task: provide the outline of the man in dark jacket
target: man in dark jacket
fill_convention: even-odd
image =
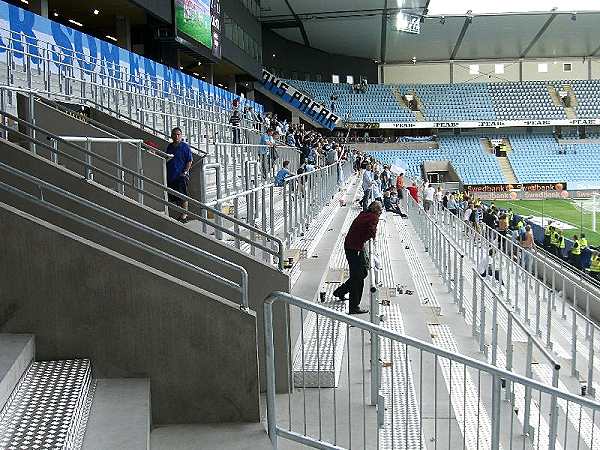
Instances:
[[[341,301],[345,301],[345,295],[349,292],[349,314],[363,314],[369,312],[360,308],[360,304],[364,287],[364,280],[368,274],[368,265],[366,259],[364,248],[365,243],[371,239],[375,239],[379,218],[382,211],[382,204],[374,200],[369,206],[367,210],[360,213],[354,220],[350,227],[345,239],[344,245],[345,253],[349,268],[349,278],[332,293]]]

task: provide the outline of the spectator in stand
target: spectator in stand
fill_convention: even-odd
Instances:
[[[471,224],[472,218],[471,218],[473,211],[473,204],[471,203],[470,202],[464,210],[463,215],[463,219],[467,224]]]
[[[374,182],[373,173],[371,172],[371,168],[370,164],[367,164],[363,173],[362,180],[363,198],[360,202],[365,212],[367,210],[367,206],[372,194],[372,190]]]
[[[274,184],[278,187],[282,187],[284,183],[284,180],[291,175],[289,168],[290,161],[285,160],[287,161],[284,161],[282,167],[277,173],[275,177]]]
[[[241,114],[238,108],[235,108],[232,112],[229,122],[232,126],[233,142],[235,144],[240,144],[241,140],[240,125],[242,118]]]
[[[435,196],[435,189],[431,184],[427,183],[426,183],[424,191],[424,196],[423,205],[425,212],[429,212],[433,204]]]
[[[535,243],[533,233],[530,225],[526,225],[525,229],[525,233],[521,240],[521,245],[523,249],[521,253],[521,264],[524,269],[529,272],[531,271],[531,263],[532,259],[531,255],[535,247]]]
[[[404,176],[403,172],[397,176],[396,181],[396,189],[398,193],[399,198],[403,200],[403,193],[405,185]]]
[[[258,150],[259,158],[260,156],[261,171],[263,179],[267,180],[267,175],[269,172],[269,160],[271,149],[274,145],[273,130],[269,128],[261,137],[260,143],[261,145]]]
[[[372,191],[372,197],[373,199],[382,203],[383,202],[382,193],[383,190],[382,185],[382,181],[381,176],[378,172],[374,172],[373,176]]]
[[[344,248],[349,268],[349,276],[348,280],[336,289],[332,294],[340,301],[344,301],[346,294],[349,294],[349,314],[365,314],[369,310],[361,309],[360,307],[364,286],[364,280],[368,274],[368,266],[365,254],[364,246],[366,242],[376,237],[377,227],[382,210],[382,205],[375,201],[368,206],[367,210],[360,213],[354,220],[349,229],[344,242]]]
[[[296,147],[296,143],[295,138],[293,131],[289,130],[286,136],[286,145],[292,147]]]
[[[411,197],[412,197],[417,204],[419,203],[419,201],[418,188],[416,182],[413,182],[412,185],[407,188]]]
[[[447,209],[454,215],[458,215],[458,205],[456,201],[456,197],[455,194],[451,194],[448,199]]]
[[[399,200],[396,191],[392,187],[392,189],[384,192],[383,203],[385,210],[392,213],[399,215],[403,218],[407,217],[401,210],[399,204]]]
[[[441,209],[442,205],[443,207],[443,202],[444,194],[440,185],[438,187],[435,193],[435,198],[436,208]]]
[[[167,175],[167,187],[187,197],[188,193],[187,185],[189,180],[189,173],[193,159],[191,150],[188,144],[182,140],[182,131],[179,127],[175,127],[171,133],[172,142],[166,147],[166,153],[174,156],[166,163]],[[183,223],[187,222],[188,201],[169,193],[168,197],[170,202],[177,204],[186,211],[179,215],[178,220]]]

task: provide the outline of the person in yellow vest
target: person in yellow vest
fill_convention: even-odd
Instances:
[[[571,249],[569,253],[569,263],[581,270],[581,248],[579,239],[577,235],[573,235],[573,244]]]
[[[560,259],[564,258],[564,251],[566,243],[565,240],[564,233],[562,229],[559,229],[558,232],[559,233],[557,251],[557,255]]]
[[[554,255],[557,255],[557,251],[559,243],[559,234],[557,229],[553,227],[550,229],[552,230],[550,236],[550,247],[549,251]]]
[[[543,245],[544,249],[548,250],[549,252],[551,249],[551,236],[554,230],[552,223],[548,223],[544,231],[544,238]]]
[[[588,242],[585,236],[586,235],[582,233],[580,238],[579,241],[579,245],[581,249],[582,250],[583,250],[588,247]]]
[[[590,274],[595,278],[599,280],[600,280],[600,254],[598,251],[594,251],[591,258],[590,270]]]

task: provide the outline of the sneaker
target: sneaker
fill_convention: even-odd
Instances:
[[[349,310],[349,313],[347,313],[351,315],[358,314],[365,314],[369,312],[369,310],[363,309],[362,309],[359,307],[354,309]]]
[[[333,290],[335,291],[331,294],[335,297],[335,301],[339,301],[339,302],[347,300],[346,294],[340,294],[337,290]]]

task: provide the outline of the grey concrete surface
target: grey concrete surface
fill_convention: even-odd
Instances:
[[[0,283],[3,287],[1,332],[11,333],[28,332],[36,335],[36,359],[90,358],[95,368],[95,377],[140,377],[152,379],[152,412],[154,424],[258,421],[259,417],[255,313],[240,311],[237,305],[138,262],[122,256],[2,204],[0,222],[4,244],[0,259]]]
[[[150,446],[150,426],[151,422],[150,397],[150,379],[124,378],[115,379],[98,379],[89,418],[87,423],[82,450],[113,450],[117,449],[138,450],[148,450]]]
[[[112,134],[89,124],[80,119],[64,113],[40,101],[35,101],[34,112],[37,126],[55,135],[64,136],[117,137]],[[162,157],[142,150],[141,161],[144,176],[164,186],[166,182],[166,161]],[[59,162],[82,176],[85,172],[81,164],[75,160],[85,161],[85,156],[76,147],[85,148],[86,143],[74,143],[70,145],[58,141],[57,148],[68,155],[75,159],[59,158]],[[102,185],[114,188],[120,172],[114,167],[97,158],[92,158],[92,164],[99,169],[94,172],[94,179]],[[123,166],[134,172],[138,172],[138,152],[135,144],[124,144],[122,148]],[[118,162],[117,151],[117,143],[92,143],[93,153],[113,162]],[[20,93],[18,99],[19,117],[28,120],[29,114],[28,99]],[[162,189],[147,182],[144,188],[148,191],[158,196],[163,197]],[[52,142],[48,140],[48,134],[39,131],[35,134],[38,141],[46,143],[51,148]],[[158,202],[148,199],[147,205],[155,209],[164,211],[164,207]],[[36,150],[43,156],[48,157],[51,149],[38,145]],[[137,193],[133,188],[125,187],[125,195],[131,198],[137,198]],[[133,179],[131,174],[125,174],[125,180],[131,184]],[[109,175],[104,175],[101,171]]]
[[[34,336],[27,334],[0,334],[0,408],[1,410],[20,379],[34,359],[35,347],[35,341]],[[9,311],[3,310],[2,315],[6,314]]]
[[[248,423],[230,424],[224,423],[222,424],[184,425],[161,426],[154,429],[151,435],[151,450],[273,450],[264,427],[261,423]]]
[[[44,158],[34,155],[18,146],[8,143],[0,143],[0,161],[64,189],[74,194],[185,242],[244,267],[248,273],[249,281],[249,296],[250,308],[257,312],[259,354],[262,360],[264,346],[262,305],[265,298],[273,291],[289,292],[289,276],[275,267],[267,264],[248,254],[224,244],[212,237],[192,231],[176,221],[154,211],[112,191],[96,183],[83,180],[65,168],[54,165]],[[167,245],[159,239],[154,239],[146,234],[135,232],[130,228],[120,226],[118,230],[202,267],[207,267],[207,262],[188,252],[180,252],[171,245]],[[274,328],[276,351],[276,367],[279,373],[287,373],[287,363],[283,349],[286,344],[284,320],[276,320]],[[106,220],[105,216],[92,212],[87,208],[82,208],[71,202],[65,202],[56,196],[46,195],[46,199],[73,212],[103,224],[114,227],[114,221]],[[36,188],[15,178],[5,178],[6,182],[38,197],[39,192]],[[24,208],[36,215],[42,211],[32,209],[30,204],[12,199],[11,204],[19,208]],[[218,275],[229,276],[233,275],[230,270],[209,264],[210,270]],[[285,313],[284,305],[278,304],[274,310],[275,317],[283,318]],[[285,376],[279,376],[278,390],[283,391],[287,390],[287,380]],[[213,284],[210,290],[224,296],[231,293]],[[64,222],[59,222],[58,226],[65,226]],[[261,383],[264,387],[264,380],[261,374]],[[72,229],[79,232],[82,228]],[[170,272],[177,275],[181,272]]]

